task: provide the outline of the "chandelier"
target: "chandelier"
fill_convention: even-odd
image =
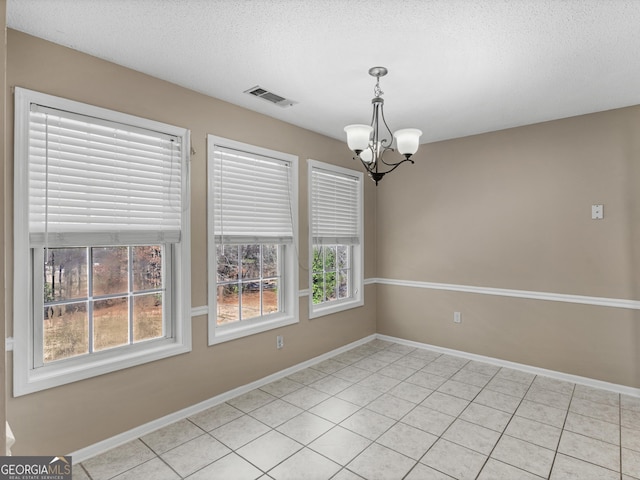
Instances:
[[[388,173],[394,170],[403,163],[408,161],[414,163],[411,157],[418,149],[421,130],[410,128],[398,130],[392,133],[385,120],[383,107],[384,103],[382,97],[384,93],[379,86],[380,78],[388,73],[387,67],[373,67],[368,70],[370,75],[376,78],[376,84],[374,88],[374,96],[372,100],[373,110],[371,125],[355,124],[344,127],[347,137],[347,145],[356,155],[376,185]],[[396,161],[390,161],[384,157],[387,152],[395,150],[403,156]]]

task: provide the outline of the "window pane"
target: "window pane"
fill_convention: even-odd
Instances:
[[[278,245],[262,245],[262,260],[263,278],[276,277],[278,276]]]
[[[242,279],[259,279],[261,271],[260,262],[260,245],[241,245],[242,267]]]
[[[133,291],[158,289],[162,288],[163,275],[162,270],[162,246],[137,246],[132,247],[133,265]]]
[[[270,280],[262,283],[262,293],[263,315],[274,313],[280,311],[279,301],[278,286],[278,280]]]
[[[217,325],[223,325],[229,323],[239,321],[239,303],[238,286],[234,284],[232,285],[219,285],[217,288]]]
[[[336,299],[336,273],[326,273],[325,278],[325,300],[329,301]]]
[[[335,271],[336,267],[336,246],[324,246],[324,265],[325,271]]]
[[[162,298],[162,293],[155,293],[153,294],[135,296],[133,308],[133,341],[136,342],[163,337]]]
[[[323,271],[322,248],[320,245],[314,245],[313,250],[313,261],[312,268],[314,273]],[[315,285],[315,280],[314,283]]]
[[[242,290],[241,309],[242,307],[241,318],[244,320],[261,316],[261,307],[260,282],[251,282],[242,284]]]
[[[313,278],[312,293],[313,303],[316,304],[322,303],[324,300],[324,281],[322,273],[314,273],[312,277]]]
[[[339,269],[345,269],[349,268],[349,256],[351,247],[346,245],[337,245],[337,258],[338,256],[337,267]]]
[[[97,351],[128,344],[129,342],[129,315],[128,300],[125,296],[121,298],[109,299],[95,301],[93,305],[94,345],[94,350]]]
[[[88,353],[88,318],[86,301],[70,304],[50,306],[45,307],[43,314],[44,326],[44,350],[43,355],[45,363]]]
[[[93,296],[114,294],[119,293],[126,293],[128,290],[128,247],[92,247],[93,283]]]
[[[87,297],[87,248],[50,248],[46,250],[46,262],[44,268],[44,301],[45,303],[70,299]]]
[[[350,297],[349,286],[349,270],[342,270],[339,275],[338,294],[338,298],[342,299]]]
[[[218,281],[225,281],[236,280],[238,277],[238,251],[239,247],[236,245],[219,245],[216,247],[217,255],[217,267]]]

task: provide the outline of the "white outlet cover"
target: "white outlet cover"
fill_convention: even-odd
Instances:
[[[592,205],[592,219],[603,219],[603,206],[602,204],[598,204],[596,205]]]

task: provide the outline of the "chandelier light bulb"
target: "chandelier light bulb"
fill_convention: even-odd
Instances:
[[[358,154],[360,152],[368,148],[371,132],[373,131],[373,127],[369,125],[357,124],[345,126],[344,130],[347,134],[347,142],[349,148]]]
[[[410,156],[416,153],[419,147],[419,138],[422,134],[422,130],[411,128],[397,130],[394,134],[395,140],[396,138],[397,149],[399,153],[405,156]]]

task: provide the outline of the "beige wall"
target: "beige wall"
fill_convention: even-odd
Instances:
[[[640,182],[640,107],[632,107],[426,145],[417,153],[415,165],[398,169],[378,190],[378,255],[377,276],[381,278],[635,300],[640,300],[639,272]],[[636,310],[416,288],[378,285],[378,332],[390,335],[640,388],[640,317]],[[604,204],[604,220],[591,220],[591,204]],[[462,312],[463,324],[453,325],[453,311]]]
[[[187,354],[21,397],[8,399],[8,416],[17,438],[15,454],[50,454],[54,452],[71,452],[296,364],[371,334],[375,332],[375,301],[368,301],[365,307],[311,321],[307,317],[307,297],[300,298],[300,323],[276,331],[285,336],[285,349],[277,351],[275,347],[276,332],[272,331],[209,347],[206,343],[207,333],[206,316],[193,318],[193,351]],[[300,263],[307,265],[307,203],[306,198],[307,158],[354,167],[345,144],[293,126],[42,40],[9,29],[8,36],[8,87],[19,86],[189,128],[195,153],[192,157],[191,179],[192,189],[192,306],[197,307],[207,304],[206,240],[206,134],[213,134],[299,156],[299,195]],[[375,243],[373,210],[367,206],[365,210],[366,277],[374,277],[373,264]],[[365,194],[366,204],[374,204],[375,190],[371,182],[366,182]],[[307,274],[300,270],[300,286],[307,289]],[[365,301],[373,297],[374,285],[365,289]],[[8,103],[10,119],[13,113],[11,99]]]

